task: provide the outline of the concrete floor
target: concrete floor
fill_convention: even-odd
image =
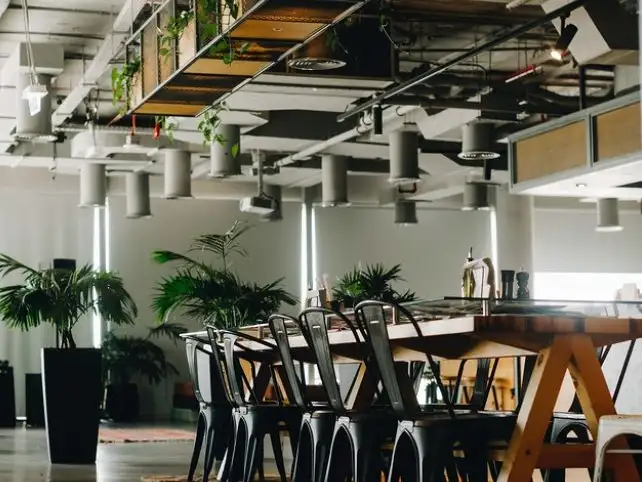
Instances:
[[[33,429],[17,428],[15,429],[0,429],[0,482],[140,482],[142,475],[183,475],[187,473],[192,450],[192,442],[144,443],[110,444],[99,444],[97,462],[96,466],[51,466],[48,461],[46,439],[44,429]]]

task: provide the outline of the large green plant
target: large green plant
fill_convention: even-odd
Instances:
[[[3,278],[15,272],[24,275],[24,283],[0,287],[0,316],[10,327],[19,328],[25,331],[45,323],[53,325],[57,333],[59,346],[63,348],[76,348],[72,330],[82,317],[90,313],[99,313],[105,321],[114,325],[133,324],[138,312],[135,303],[125,288],[121,277],[112,272],[97,271],[89,264],[73,270],[51,268],[39,270],[30,267],[4,254],[0,254],[0,277]]]
[[[361,301],[370,300],[390,301],[400,303],[416,300],[416,294],[409,290],[398,292],[392,286],[393,282],[402,281],[401,273],[401,265],[396,265],[391,268],[386,268],[383,264],[377,263],[363,267],[357,266],[339,278],[337,285],[333,289],[333,299],[347,307],[352,307]]]
[[[105,335],[102,346],[104,380],[113,384],[122,385],[130,383],[136,374],[147,378],[150,384],[157,384],[171,374],[178,374],[176,367],[168,361],[162,348],[151,340],[166,335],[174,341],[178,340],[178,335],[187,331],[184,326],[170,323],[165,323],[150,329],[146,337],[135,337],[123,335],[119,336],[112,330]]]
[[[170,251],[153,251],[153,258],[158,264],[177,263],[176,271],[159,282],[153,300],[153,307],[160,320],[166,321],[178,310],[204,324],[213,324],[222,328],[230,328],[259,322],[277,310],[282,303],[294,305],[297,301],[293,296],[280,287],[283,278],[267,284],[242,281],[233,269],[232,256],[249,257],[248,253],[239,241],[248,230],[250,226],[236,221],[231,229],[223,234],[212,234],[200,236],[194,240],[187,255]],[[192,255],[198,254],[214,258],[214,263],[204,261]]]

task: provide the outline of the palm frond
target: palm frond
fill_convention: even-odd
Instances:
[[[190,251],[208,252],[219,257],[223,263],[224,270],[228,267],[228,257],[233,254],[238,254],[242,256],[246,256],[248,251],[240,244],[239,240],[251,227],[247,224],[237,220],[229,230],[223,234],[208,234],[197,237],[192,243]]]
[[[165,322],[151,328],[150,327],[148,338],[156,338],[166,336],[175,342],[179,339],[181,334],[187,332],[187,328],[183,325],[169,322]]]
[[[339,279],[337,284],[333,289],[333,298],[346,306],[350,307],[361,301],[369,299],[373,300],[403,302],[413,301],[416,297],[415,292],[407,291],[401,294],[394,290],[392,286],[393,282],[404,281],[401,275],[401,265],[397,264],[388,269],[382,263],[376,263],[363,268],[356,266]]]

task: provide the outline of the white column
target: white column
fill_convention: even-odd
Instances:
[[[491,234],[494,238],[493,243],[493,261],[499,279],[501,269],[518,271],[522,269],[532,274],[534,268],[533,253],[533,226],[534,206],[532,196],[509,195],[506,187],[496,187],[495,209],[491,216],[491,223],[494,219],[494,226],[491,226]]]

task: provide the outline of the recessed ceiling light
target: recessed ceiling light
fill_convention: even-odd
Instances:
[[[271,29],[274,31],[272,32],[282,32],[283,30],[284,29],[279,27],[275,27]]]
[[[575,187],[580,188],[586,188],[587,186],[587,184],[585,183],[577,183],[575,186]]]

